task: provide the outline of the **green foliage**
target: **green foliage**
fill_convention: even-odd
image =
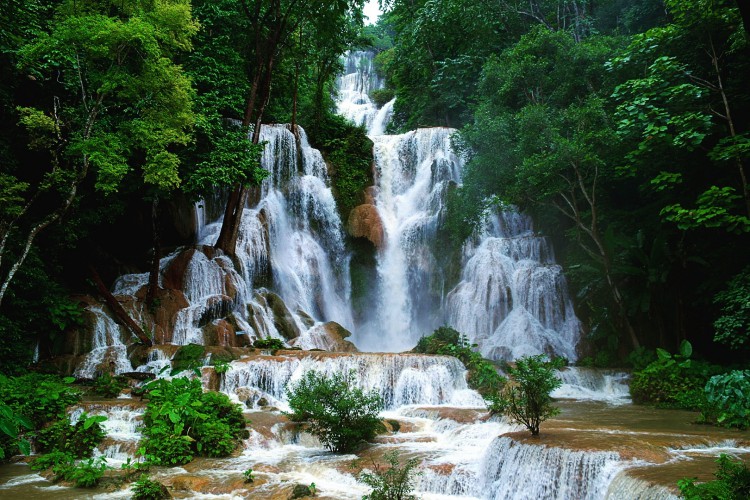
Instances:
[[[93,391],[98,395],[107,398],[116,398],[127,385],[127,381],[123,377],[113,376],[109,373],[105,373],[94,380],[93,385]]]
[[[384,458],[389,465],[387,469],[375,463],[372,472],[362,471],[357,479],[374,489],[367,495],[363,496],[363,500],[416,500],[416,496],[412,494],[417,476],[423,473],[417,469],[420,461],[416,458],[410,459],[401,464],[398,451],[395,450],[384,454]]]
[[[372,91],[370,96],[378,108],[380,108],[390,101],[395,97],[395,91],[387,88],[383,88]]]
[[[83,413],[75,424],[71,425],[68,419],[61,419],[38,431],[36,441],[40,451],[60,451],[68,454],[75,458],[81,458],[88,457],[96,446],[102,441],[106,434],[100,423],[106,420],[106,416],[89,416]]]
[[[245,478],[245,482],[248,483],[253,483],[254,481],[254,477],[252,468],[249,468],[243,472],[243,477]]]
[[[239,405],[233,404],[226,395],[214,392],[203,393],[199,379],[176,378],[171,381],[161,379],[150,382],[146,387],[146,396],[149,402],[144,417],[145,429],[141,452],[150,464],[170,466],[181,465],[189,462],[197,455],[217,457],[229,455],[236,447],[239,441],[245,434],[245,421]]]
[[[368,441],[373,438],[381,424],[378,414],[383,408],[382,400],[376,391],[366,392],[355,386],[354,373],[343,374],[337,373],[330,376],[310,370],[295,384],[287,389],[287,396],[292,413],[287,414],[292,420],[298,422],[305,421],[309,424],[311,433],[319,438],[326,447],[335,452],[351,452],[363,441]]]
[[[341,120],[332,120],[331,130],[321,130],[314,139],[319,146],[325,157],[331,166],[331,182],[336,201],[343,220],[347,220],[350,211],[363,201],[363,193],[365,188],[373,184],[372,168],[373,156],[373,144],[361,127],[355,127]]]
[[[495,396],[503,387],[505,380],[499,373],[495,365],[490,361],[482,357],[480,353],[476,351],[477,344],[470,344],[467,338],[451,327],[443,326],[435,330],[431,335],[422,337],[412,351],[419,353],[448,355],[458,358],[468,370],[468,383],[470,387],[476,390],[485,397]]]
[[[151,479],[144,474],[139,480],[134,483],[132,490],[133,494],[131,499],[135,500],[160,500],[172,498],[165,486],[158,481]]]
[[[31,466],[33,470],[43,470],[50,469],[54,475],[55,482],[60,480],[72,482],[77,487],[92,487],[96,486],[108,467],[104,458],[102,457],[83,460],[76,463],[75,458],[71,454],[61,451],[53,451],[53,452],[39,457],[34,460]]]
[[[551,393],[563,383],[555,374],[555,370],[562,366],[561,359],[550,361],[543,355],[524,357],[516,360],[516,364],[508,369],[509,382],[498,396],[491,399],[490,410],[494,413],[502,413],[517,422],[524,425],[534,435],[538,435],[541,422],[559,413],[559,409],[552,405]]]
[[[703,483],[697,484],[695,479],[683,478],[677,482],[681,495],[687,500],[738,500],[750,498],[750,471],[741,459],[733,459],[725,454],[721,454],[716,461],[718,465],[718,469],[715,475],[717,479]]]
[[[703,361],[691,359],[692,347],[688,341],[683,341],[680,346],[680,352],[673,355],[661,348],[656,349],[657,359],[641,370],[634,372],[630,386],[630,390],[634,403],[657,403],[663,406],[688,409],[699,409],[705,402],[703,389],[710,377],[718,373],[721,368]]]
[[[27,455],[30,453],[30,443],[20,436],[22,429],[30,430],[33,429],[32,422],[27,418],[14,412],[12,408],[4,404],[0,403],[0,460],[5,459],[7,454],[11,453],[17,448],[23,453]]]
[[[714,323],[715,333],[714,340],[737,350],[750,348],[750,267],[747,267],[729,282],[727,288],[715,295],[713,302],[720,306],[722,314]]]
[[[185,370],[197,371],[203,365],[205,354],[205,346],[196,344],[188,344],[179,348],[172,359],[172,373],[173,375]]]
[[[724,374],[711,377],[705,385],[706,406],[702,413],[705,420],[714,422],[718,425],[743,429],[750,427],[750,370],[735,370]]]
[[[65,417],[65,408],[79,401],[81,396],[79,391],[69,384],[75,380],[71,378],[63,379],[56,376],[33,373],[19,377],[8,377],[0,376],[0,399],[17,414],[26,417],[33,425],[35,429],[39,429],[47,422]]]
[[[273,338],[263,338],[255,340],[252,346],[259,349],[265,349],[276,350],[285,348],[285,344],[281,339]]]

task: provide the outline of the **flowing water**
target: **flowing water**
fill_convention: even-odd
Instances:
[[[175,498],[288,498],[294,485],[315,483],[320,499],[359,499],[370,490],[356,480],[354,469],[382,464],[384,453],[397,449],[403,458],[417,458],[421,473],[414,488],[421,499],[675,499],[675,480],[688,475],[710,480],[713,457],[722,451],[746,459],[750,453],[749,433],[690,425],[696,414],[638,407],[629,403],[628,373],[571,367],[559,371],[563,384],[553,395],[560,400],[561,414],[544,424],[541,437],[532,438],[518,426],[487,413],[482,397],[467,386],[466,368],[453,357],[397,353],[411,348],[422,335],[443,324],[451,325],[477,343],[484,355],[502,360],[541,352],[576,359],[580,330],[561,269],[548,242],[535,232],[530,217],[514,211],[488,213],[484,224],[461,249],[459,272],[450,272],[447,253],[435,237],[445,214],[445,192],[461,183],[464,162],[451,148],[452,129],[432,128],[385,136],[394,101],[378,109],[367,94],[383,85],[373,70],[372,53],[349,53],[339,85],[338,112],[366,128],[374,143],[376,187],[372,201],[382,221],[385,239],[378,249],[368,311],[355,315],[351,308],[350,256],[324,158],[308,142],[303,129],[264,124],[260,137],[266,144],[262,161],[269,175],[245,208],[235,261],[211,249],[220,229],[221,193],[198,204],[198,247],[173,253],[161,261],[161,283],[172,283],[175,317],[155,320],[142,308],[147,274],[121,276],[113,290],[130,314],[164,341],[146,352],[143,364],[134,367],[128,357],[129,334],[98,306],[88,307],[92,349],[79,361],[74,375],[91,379],[104,367],[116,373],[136,371],[164,376],[179,345],[208,342],[230,320],[240,336],[283,338],[293,331],[297,347],[330,349],[334,344],[327,332],[334,321],[353,332],[351,340],[366,353],[281,350],[276,352],[242,350],[223,375],[205,365],[200,376],[206,389],[220,390],[244,407],[251,431],[240,452],[230,459],[198,459],[182,467],[153,469],[151,474],[169,487]],[[378,392],[385,402],[384,420],[389,430],[356,455],[334,455],[281,413],[288,408],[286,391],[311,370],[327,373],[352,373],[357,387]],[[126,393],[114,401],[85,401],[70,410],[71,422],[83,413],[106,416],[106,439],[95,452],[115,468],[136,457],[145,404]],[[131,490],[78,490],[54,484],[22,464],[0,466],[0,498],[128,498]],[[243,471],[253,468],[256,482],[244,484]],[[204,363],[214,354],[209,348]]]

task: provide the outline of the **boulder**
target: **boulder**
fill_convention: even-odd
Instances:
[[[377,209],[374,205],[368,204],[364,204],[356,207],[350,212],[347,224],[347,231],[353,237],[357,238],[361,237],[365,238],[374,244],[376,248],[382,248],[385,237],[383,222]]]

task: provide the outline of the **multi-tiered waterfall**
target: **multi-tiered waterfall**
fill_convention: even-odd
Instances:
[[[359,352],[345,339],[349,329],[360,351],[403,351],[437,326],[448,323],[478,343],[484,355],[504,359],[541,352],[575,358],[580,329],[566,292],[566,283],[549,244],[533,230],[530,218],[515,211],[487,214],[486,222],[464,245],[459,255],[447,255],[435,239],[445,214],[445,193],[461,183],[463,160],[451,150],[451,128],[429,128],[398,135],[383,135],[394,102],[377,109],[367,94],[382,84],[373,71],[371,53],[349,53],[340,85],[339,112],[367,128],[374,143],[376,184],[368,192],[383,228],[383,240],[376,250],[368,310],[354,315],[351,306],[350,251],[321,154],[310,146],[302,129],[264,124],[260,137],[266,144],[262,162],[269,175],[245,209],[235,260],[212,248],[220,225],[220,194],[198,204],[198,243],[164,258],[160,264],[161,307],[150,313],[144,303],[147,274],[124,275],[116,281],[113,292],[131,316],[154,336],[158,345],[148,349],[133,346],[128,332],[91,298],[87,311],[89,331],[77,342],[75,376],[89,379],[101,371],[138,372],[138,378],[169,375],[175,357],[189,342],[209,346],[198,361],[205,389],[221,390],[245,408],[251,430],[240,455],[224,459],[201,458],[181,468],[151,470],[154,477],[171,487],[177,497],[224,498],[289,498],[295,484],[315,484],[320,498],[357,500],[370,491],[351,472],[352,455],[331,454],[313,437],[280,413],[288,407],[286,389],[310,371],[351,374],[358,387],[379,392],[387,407],[382,416],[388,430],[359,455],[368,465],[392,449],[420,461],[415,493],[426,499],[673,499],[676,478],[706,473],[717,450],[745,455],[749,439],[733,431],[690,427],[690,414],[629,406],[625,374],[572,367],[560,372],[564,385],[553,394],[563,400],[561,416],[545,424],[541,437],[532,439],[516,425],[488,413],[479,394],[468,387],[466,369],[456,358],[392,352]],[[83,413],[108,416],[107,437],[96,452],[114,466],[136,457],[145,403],[123,394],[117,401],[87,401],[69,410],[73,422]],[[16,465],[0,467],[0,496],[11,499],[43,495],[76,498],[80,496]],[[282,339],[303,350],[266,351],[241,348],[260,336]],[[229,361],[220,374],[210,363],[219,354]],[[101,497],[126,498],[131,491],[101,492]],[[256,483],[245,484],[243,471],[253,469]],[[448,272],[447,265],[458,266],[459,272]]]

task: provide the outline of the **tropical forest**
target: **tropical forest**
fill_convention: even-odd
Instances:
[[[511,500],[750,500],[750,2],[733,0],[4,0],[0,4],[0,499],[25,499]]]

